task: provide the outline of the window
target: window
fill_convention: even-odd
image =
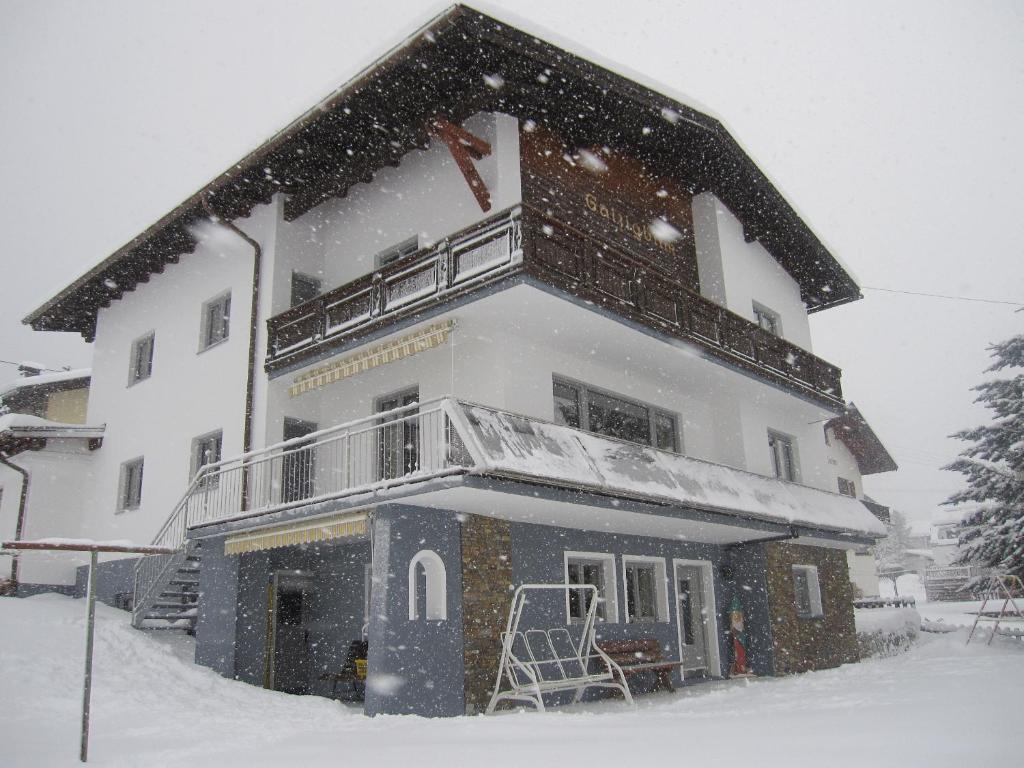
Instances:
[[[615,591],[614,556],[609,554],[580,552],[565,552],[565,584],[593,585],[597,591],[597,604],[595,608],[596,620],[614,622],[618,621]],[[593,593],[589,590],[567,590],[567,622],[583,622],[593,599]]]
[[[419,467],[419,424],[418,409],[410,409],[382,421],[378,434],[378,479],[396,479],[416,471]],[[377,399],[376,412],[386,412],[400,407],[413,405],[419,401],[418,387],[406,391]]]
[[[675,416],[641,403],[556,378],[553,382],[554,416],[555,423],[601,434],[674,452],[679,452],[678,430]]]
[[[431,550],[421,550],[411,559],[409,567],[409,620],[413,621],[422,618],[428,620],[447,620],[446,594],[446,572],[443,562],[438,554]]]
[[[207,349],[228,339],[229,333],[231,298],[230,292],[208,302],[203,306],[200,351]]]
[[[134,510],[139,508],[141,503],[144,459],[141,457],[122,463],[120,472],[118,500],[118,511]]]
[[[839,493],[846,496],[856,497],[856,488],[854,482],[838,476],[837,480]]]
[[[290,306],[294,307],[316,298],[321,292],[321,282],[319,279],[293,271],[291,278]]]
[[[382,251],[375,256],[375,264],[378,269],[402,259],[413,254],[419,250],[419,243],[418,236],[414,236],[396,245]]]
[[[133,341],[131,354],[129,378],[130,385],[150,377],[152,373],[155,336],[154,332]]]
[[[797,477],[794,442],[792,438],[769,430],[768,437],[768,443],[774,476],[780,479],[796,482]]]
[[[222,455],[222,431],[216,431],[194,438],[192,443],[190,477],[194,478],[203,466],[219,462]],[[215,487],[219,479],[216,473],[202,479],[203,487]]]
[[[775,336],[781,336],[780,329],[781,325],[779,315],[773,311],[755,302],[753,305],[753,312],[755,320],[759,327]]]
[[[794,586],[795,602],[797,617],[806,619],[823,617],[822,601],[817,567],[808,565],[792,565]]]
[[[647,623],[668,621],[667,592],[664,560],[660,558],[631,556],[623,558],[626,601],[626,620],[630,623]]]

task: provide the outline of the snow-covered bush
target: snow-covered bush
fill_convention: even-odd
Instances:
[[[920,631],[921,621],[920,615],[914,608],[904,607],[887,607],[855,610],[855,617],[858,647],[861,658],[892,656],[906,651],[917,638]]]

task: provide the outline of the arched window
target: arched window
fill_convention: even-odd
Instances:
[[[437,553],[431,550],[421,550],[412,559],[409,566],[409,619],[447,620],[446,581],[446,572],[443,562]]]

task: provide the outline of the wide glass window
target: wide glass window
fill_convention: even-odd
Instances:
[[[642,403],[572,382],[556,379],[553,383],[554,417],[555,423],[674,452],[679,452],[678,428],[675,416]]]

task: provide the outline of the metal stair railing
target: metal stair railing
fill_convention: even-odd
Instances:
[[[134,619],[137,627],[168,579],[184,562],[189,529],[227,522],[385,488],[465,472],[477,465],[480,458],[460,405],[449,397],[430,401],[406,405],[203,466],[193,480],[152,542],[156,545],[178,549],[175,554],[143,557],[135,568]]]

